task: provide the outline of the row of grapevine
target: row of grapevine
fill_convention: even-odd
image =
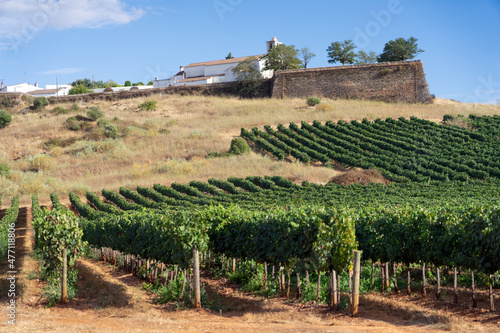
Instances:
[[[9,238],[14,239],[15,235],[13,232],[13,230],[17,221],[19,212],[19,197],[15,195],[12,199],[10,207],[5,211],[5,215],[0,221],[0,258],[3,259],[7,254],[9,249],[9,245],[11,245],[14,243],[9,243]]]
[[[99,211],[115,214],[121,214],[120,206],[132,210],[152,209],[167,210],[191,210],[196,207],[215,205],[231,206],[236,205],[246,209],[263,210],[275,207],[293,205],[327,205],[357,207],[397,206],[458,207],[466,207],[482,205],[498,205],[500,201],[500,187],[497,181],[481,182],[477,181],[465,182],[398,183],[392,183],[387,185],[373,184],[365,186],[354,184],[346,187],[332,183],[321,185],[305,182],[301,186],[279,176],[266,177],[231,178],[227,180],[209,179],[208,183],[196,181],[185,184],[176,184],[171,187],[158,184],[154,186],[158,191],[153,188],[138,186],[136,190],[121,188],[119,193],[105,190],[109,204],[103,203],[95,193],[87,193],[87,201]]]
[[[276,210],[271,213],[256,212],[235,208],[211,207],[190,212],[152,211],[127,212],[117,215],[103,213],[99,216],[88,212],[90,207],[82,203],[76,195],[72,194],[70,198],[73,205],[81,215],[94,218],[83,224],[84,239],[96,247],[109,247],[127,254],[132,254],[169,264],[176,264],[185,267],[190,263],[193,248],[203,251],[209,248],[214,252],[236,257],[289,265],[299,263],[316,267],[335,267],[339,269],[345,268],[351,257],[355,246],[353,222],[345,212],[316,208],[289,210]]]
[[[485,273],[492,274],[500,270],[500,206],[494,207],[476,207],[465,210],[455,209],[428,209],[420,208],[359,210],[359,216],[356,220],[356,236],[365,259],[384,262],[399,262],[408,264],[417,263],[432,263],[438,266],[460,267]]]
[[[378,120],[371,122],[365,119],[361,122],[353,121],[349,123],[340,120],[337,124],[330,121],[323,124],[315,120],[311,125],[303,121],[300,127],[292,122],[288,129],[280,123],[275,131],[269,126],[264,126],[265,132],[253,127],[252,132],[242,129],[240,135],[258,148],[282,159],[288,155],[302,162],[318,161],[328,167],[334,161],[342,165],[366,168],[378,168],[389,179],[395,181],[414,181],[421,182],[429,180],[446,181],[454,180],[464,181],[470,178],[482,179],[491,178],[500,178],[500,157],[498,140],[492,139],[494,131],[500,130],[500,125],[495,121],[488,122],[488,127],[484,126],[481,134],[471,130],[453,126],[438,125],[432,122],[412,117],[408,120],[401,118],[397,121],[389,118],[384,121]],[[475,118],[476,124],[480,124],[479,118]],[[493,132],[487,134],[485,128]]]

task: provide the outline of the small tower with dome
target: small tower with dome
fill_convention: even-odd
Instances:
[[[277,45],[284,44],[280,42],[279,42],[275,35],[271,40],[266,42],[266,46],[267,46],[266,52],[269,52],[270,49],[276,47]]]

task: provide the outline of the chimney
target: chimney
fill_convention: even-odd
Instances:
[[[180,66],[180,71],[183,72],[184,71],[184,67],[182,66]]]
[[[0,89],[4,89],[5,85],[4,87],[4,83],[2,80],[1,84],[1,88]]]
[[[38,87],[38,83],[36,81],[34,85],[36,87]]]

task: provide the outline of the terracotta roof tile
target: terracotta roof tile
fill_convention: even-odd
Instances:
[[[31,91],[26,94],[30,95],[34,95],[47,94],[54,94],[61,90],[63,90],[63,88],[59,88],[61,89],[53,89],[37,90]]]
[[[264,55],[257,55],[255,56],[251,56],[241,57],[229,59],[218,60],[205,62],[195,63],[190,64],[184,67],[186,68],[200,66],[210,66],[223,64],[236,63],[240,62],[250,57],[255,57],[259,58],[263,56]]]
[[[194,77],[183,79],[182,79],[176,82],[182,83],[180,82],[193,82],[210,79],[210,78],[220,76],[225,76],[225,74],[220,74],[218,75],[204,76]]]

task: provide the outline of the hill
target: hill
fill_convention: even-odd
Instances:
[[[113,102],[99,101],[94,103],[49,105],[41,111],[35,112],[20,105],[8,111],[14,116],[10,126],[1,130],[0,144],[3,148],[0,163],[5,163],[11,169],[8,175],[0,177],[0,196],[5,197],[20,194],[22,203],[29,203],[29,193],[39,192],[43,198],[54,192],[64,195],[72,191],[82,194],[89,190],[98,191],[103,188],[116,189],[121,186],[136,185],[150,186],[154,183],[169,184],[173,182],[186,183],[192,180],[206,181],[210,177],[223,179],[235,177],[278,175],[296,182],[307,181],[325,183],[334,177],[342,174],[344,170],[311,166],[298,163],[282,163],[255,153],[225,158],[206,159],[209,152],[227,152],[232,138],[240,135],[240,128],[261,127],[268,124],[276,125],[280,123],[326,121],[397,118],[414,116],[440,123],[445,114],[454,115],[488,115],[500,113],[498,106],[451,103],[421,104],[415,105],[364,101],[334,100],[322,101],[330,106],[313,108],[307,107],[304,99],[258,99],[250,100],[220,97],[166,95],[155,95],[148,98],[158,100],[158,107],[153,111],[140,111],[138,105],[144,102],[144,97]],[[98,107],[104,114],[105,121],[92,121],[87,114],[92,107]],[[109,123],[116,125],[118,139],[106,138],[104,127]]]

